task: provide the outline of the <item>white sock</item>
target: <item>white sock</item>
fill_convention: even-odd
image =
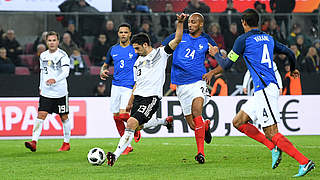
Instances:
[[[166,122],[166,118],[159,119],[157,118],[151,118],[148,122],[143,125],[143,129],[146,128],[155,127],[159,125],[164,125],[168,124]]]
[[[38,118],[34,120],[33,131],[32,140],[34,141],[38,141],[39,137],[41,134],[44,120],[40,119],[38,119]]]
[[[119,142],[117,148],[114,153],[116,157],[117,160],[118,158],[121,154],[127,147],[127,146],[132,143],[131,142],[134,136],[135,131],[131,129],[126,129],[124,135],[121,137]]]
[[[69,143],[71,134],[71,123],[69,119],[68,119],[64,121],[62,121],[63,125],[64,141],[65,143]]]

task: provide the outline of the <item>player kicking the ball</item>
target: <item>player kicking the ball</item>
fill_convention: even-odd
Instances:
[[[165,72],[167,59],[173,52],[182,39],[183,31],[183,23],[187,17],[187,15],[182,13],[183,14],[177,15],[177,21],[178,19],[176,34],[175,38],[168,43],[165,47],[161,47],[154,49],[151,45],[150,39],[147,34],[141,33],[134,35],[131,42],[136,52],[139,56],[134,66],[134,72],[135,84],[132,95],[127,108],[129,111],[131,108],[131,115],[127,122],[125,133],[121,138],[115,152],[107,152],[108,165],[113,166],[115,162],[126,148],[131,142],[133,138],[135,130],[144,124],[144,127],[154,120],[150,120],[153,115],[157,110],[159,106],[163,91],[163,85],[165,81]]]
[[[279,164],[281,160],[281,151],[285,152],[299,162],[299,171],[294,177],[304,176],[315,167],[314,162],[306,157],[294,147],[292,143],[278,131],[277,122],[280,122],[278,106],[279,88],[273,68],[273,52],[276,52],[286,54],[290,61],[291,67],[291,76],[297,78],[300,74],[296,67],[296,59],[294,54],[292,51],[282,44],[273,39],[273,37],[263,32],[258,29],[259,17],[258,13],[252,9],[247,9],[243,14],[241,19],[242,25],[246,33],[237,38],[233,47],[232,51],[230,51],[226,59],[217,59],[220,66],[207,73],[202,77],[210,83],[212,76],[218,74],[231,67],[234,62],[238,59],[239,55],[243,56],[245,60],[254,84],[254,94],[242,107],[233,120],[234,127],[251,138],[265,145],[272,152],[272,168],[275,169]],[[262,125],[265,135],[260,132],[257,128],[248,122],[251,120],[256,121]]]
[[[48,114],[55,113],[59,114],[62,121],[63,126],[64,142],[59,151],[70,151],[70,144],[69,144],[71,133],[71,123],[68,117],[69,110],[68,93],[67,82],[66,78],[68,77],[70,68],[70,60],[67,54],[62,50],[58,48],[59,42],[59,37],[58,33],[51,31],[46,36],[46,41],[48,50],[40,54],[40,87],[39,85],[40,93],[39,106],[38,111],[38,115],[34,122],[33,130],[32,141],[26,142],[25,143],[26,148],[29,148],[32,152],[36,152],[36,145],[40,135],[42,131],[43,123]]]

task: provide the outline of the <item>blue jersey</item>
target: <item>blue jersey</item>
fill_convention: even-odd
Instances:
[[[281,52],[287,51],[286,47],[278,42],[274,41],[273,37],[257,29],[254,29],[238,37],[235,42],[232,50],[228,55],[228,59],[234,62],[238,59],[239,55],[243,56],[244,59],[252,77],[255,91],[261,90],[271,83],[274,83],[278,85],[273,68],[273,58],[274,50]],[[264,85],[263,80],[265,83]]]
[[[208,34],[202,33],[199,37],[195,38],[189,35],[188,31],[184,31],[183,36],[181,41],[174,51],[173,54],[173,58],[171,74],[171,80],[172,84],[182,85],[185,84],[190,84],[202,80],[202,75],[206,73],[206,68],[205,70],[204,64],[205,58],[209,48],[208,42],[213,46],[217,46],[217,45]],[[165,47],[175,36],[175,34],[171,34],[170,36],[165,39],[162,43]]]
[[[121,47],[119,43],[110,48],[108,51],[107,56],[105,63],[110,65],[111,61],[115,62],[114,63],[114,71],[112,84],[118,86],[126,87],[132,89],[134,84],[133,69],[133,67],[138,56],[135,52],[133,46],[131,45],[125,47]]]

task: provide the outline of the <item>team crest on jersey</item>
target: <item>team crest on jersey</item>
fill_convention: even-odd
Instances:
[[[203,47],[200,43],[199,45],[199,49],[200,51]]]
[[[52,62],[50,59],[48,62],[48,66],[51,66]]]
[[[132,53],[129,53],[129,58],[132,59],[133,55]]]

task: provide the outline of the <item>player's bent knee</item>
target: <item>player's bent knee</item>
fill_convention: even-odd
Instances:
[[[232,122],[233,126],[238,129],[240,127],[240,123],[239,122],[235,117]]]
[[[136,130],[135,129],[139,126],[139,124],[138,120],[132,117],[130,117],[127,122],[127,128],[132,129]]]
[[[39,111],[38,114],[37,118],[40,119],[45,120],[46,116],[47,116],[48,112],[43,111]]]
[[[275,136],[278,132],[277,124],[273,124],[273,125],[266,127],[263,128],[266,138],[270,140],[274,137],[272,136]]]
[[[68,119],[68,114],[61,114],[60,117],[62,121],[64,121]]]
[[[240,126],[246,123],[248,123],[249,120],[252,120],[250,118],[244,111],[240,110],[234,118],[232,122],[234,127],[238,129]]]

